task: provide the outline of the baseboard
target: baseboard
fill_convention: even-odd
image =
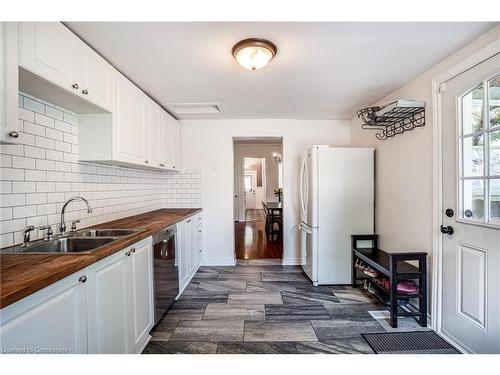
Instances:
[[[305,264],[305,260],[301,258],[284,258],[282,261],[282,265],[300,265]]]
[[[141,354],[151,339],[152,337],[153,336],[149,335],[148,336],[145,340],[141,347],[139,349],[136,354]]]
[[[463,354],[471,354],[475,353],[473,351],[462,344],[455,338],[453,336],[446,333],[441,330],[440,332],[436,331],[437,334],[450,344],[452,345]]]
[[[221,259],[217,259],[205,260],[200,264],[203,266],[235,266],[236,262],[234,258],[223,258]]]

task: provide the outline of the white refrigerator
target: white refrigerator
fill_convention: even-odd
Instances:
[[[314,285],[327,284],[351,284],[351,234],[374,234],[374,148],[336,147],[325,145],[316,145],[306,151],[301,164],[300,175],[300,212],[301,254],[305,262],[302,267]]]

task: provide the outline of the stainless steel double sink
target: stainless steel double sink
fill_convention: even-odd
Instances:
[[[18,245],[0,250],[0,254],[42,253],[86,253],[94,251],[105,245],[109,244],[127,236],[143,231],[143,229],[84,229],[75,232],[71,232],[63,236],[46,241],[42,240],[31,242],[28,246],[24,247]]]

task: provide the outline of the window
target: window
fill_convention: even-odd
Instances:
[[[253,187],[252,180],[252,175],[245,175],[244,178],[244,184],[245,192],[249,192],[252,191],[252,185]]]
[[[492,79],[485,81],[461,97],[461,121],[459,142],[461,163],[459,184],[460,196],[460,217],[465,220],[476,222],[500,225],[500,75]]]

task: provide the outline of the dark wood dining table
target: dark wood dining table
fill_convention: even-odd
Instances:
[[[282,202],[265,202],[265,204],[269,210],[273,211],[273,215],[275,211],[279,215],[281,215],[283,206]]]

